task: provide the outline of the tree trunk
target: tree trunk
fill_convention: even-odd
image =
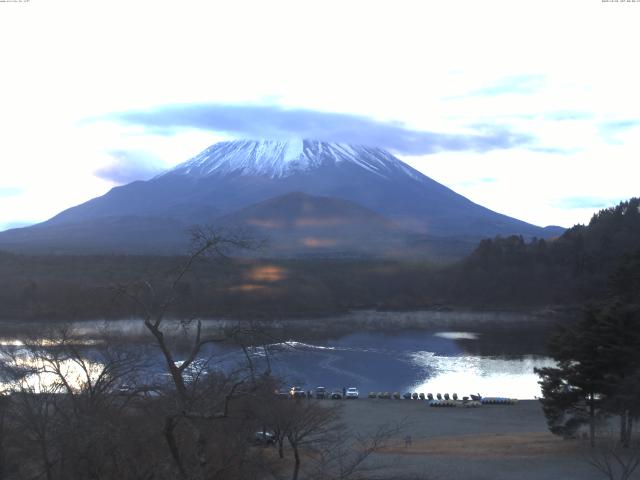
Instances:
[[[183,465],[178,446],[174,434],[174,430],[176,426],[176,423],[174,419],[168,416],[165,420],[165,425],[163,431],[163,433],[172,457],[175,463],[178,468],[182,478],[187,478],[186,472]]]
[[[294,469],[293,473],[292,480],[297,480],[298,478],[300,466],[300,459],[299,452],[297,446],[298,445],[292,444],[292,446],[294,454],[295,463],[294,464]]]
[[[165,341],[163,332],[148,319],[146,319],[144,324],[149,331],[153,334],[156,339],[165,359],[168,369],[174,383],[179,398],[183,406],[186,404],[187,398],[187,390],[180,369],[176,366],[174,358]]]
[[[595,448],[595,410],[594,395],[590,394],[589,410],[590,424],[590,446]]]
[[[47,440],[41,439],[41,451],[47,480],[53,480],[52,463],[49,459],[48,449],[46,441]]]
[[[5,413],[5,407],[4,398],[0,398],[0,479],[5,478],[4,471],[6,459],[5,457],[4,438],[4,429],[5,421],[4,423]]]
[[[279,458],[282,459],[284,458],[284,454],[283,449],[284,439],[280,438],[278,438],[278,450]]]
[[[207,447],[208,443],[206,435],[201,425],[195,425],[197,435],[196,442],[196,456],[198,461],[199,467],[201,474],[201,478],[205,478],[207,469],[208,457],[207,455],[208,451]]]
[[[623,447],[628,447],[627,423],[627,418],[628,412],[625,410],[623,410],[620,415],[620,442]]]

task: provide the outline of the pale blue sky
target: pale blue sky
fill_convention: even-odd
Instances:
[[[111,187],[136,179],[145,179],[192,156],[216,141],[233,138],[302,137],[378,145],[386,148],[427,175],[488,208],[540,225],[585,223],[596,210],[637,194],[640,144],[640,75],[635,62],[639,41],[640,3],[611,3],[598,0],[532,1],[294,1],[140,1],[32,0],[26,3],[0,3],[1,78],[0,82],[0,229],[45,220],[63,209],[105,193]]]

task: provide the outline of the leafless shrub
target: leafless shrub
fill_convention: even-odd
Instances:
[[[587,461],[594,469],[602,474],[604,478],[611,480],[629,480],[640,465],[640,441],[636,439],[628,442],[627,446],[615,438],[615,433],[612,432],[608,435],[603,435],[594,447],[590,448],[587,454]]]

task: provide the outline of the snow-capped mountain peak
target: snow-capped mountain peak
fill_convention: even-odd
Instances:
[[[263,176],[271,178],[280,178],[289,176],[295,173],[311,171],[322,166],[334,165],[346,162],[353,163],[379,176],[386,177],[389,173],[400,170],[415,178],[417,172],[387,152],[379,148],[341,143],[296,139],[282,141],[274,140],[244,140],[221,142],[213,145],[191,159],[177,166],[163,175],[184,175],[194,177],[221,176],[232,174],[240,175]]]
[[[292,252],[316,255],[319,248],[335,248],[347,236],[357,252],[371,252],[376,238],[388,238],[387,221],[397,227],[391,236],[401,235],[400,245],[395,240],[384,247],[401,254],[414,251],[414,247],[430,255],[437,251],[449,256],[452,251],[469,252],[481,238],[511,235],[546,237],[557,234],[486,209],[422,174],[380,148],[338,143],[304,140],[274,141],[244,141],[218,142],[192,159],[152,179],[115,187],[106,194],[60,213],[48,221],[33,227],[0,233],[0,248],[39,248],[44,252],[109,251],[171,253],[183,252],[188,245],[184,231],[193,225],[238,226],[260,229],[273,239],[276,245],[297,245]],[[305,238],[290,236],[300,225],[304,232]]]

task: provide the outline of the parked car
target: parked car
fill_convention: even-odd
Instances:
[[[292,398],[305,398],[306,394],[305,390],[301,387],[294,386],[290,389],[289,393]]]
[[[122,395],[131,393],[135,391],[135,387],[131,385],[127,384],[121,384],[117,389],[117,393]]]
[[[320,387],[316,387],[315,392],[315,398],[318,399],[323,399],[327,398],[327,392],[325,387],[324,387],[318,386]]]
[[[359,392],[357,388],[355,387],[350,387],[346,389],[345,398],[348,399],[358,399],[359,397]]]
[[[267,445],[275,443],[275,437],[273,433],[268,431],[256,431],[253,438],[253,443],[257,445]]]
[[[343,398],[342,391],[341,389],[334,389],[331,394],[331,399],[341,399]]]

